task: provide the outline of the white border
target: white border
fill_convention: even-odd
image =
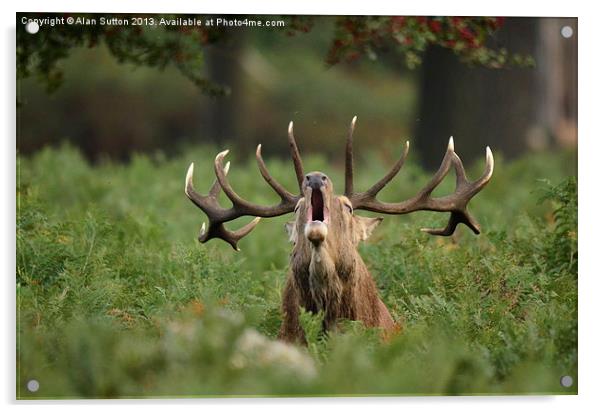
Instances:
[[[538,3],[515,0],[506,0],[502,2],[486,2],[473,0],[437,1],[430,0],[426,1],[399,2],[383,0],[357,1],[352,0],[342,1],[306,0],[295,2],[287,2],[276,0],[264,0],[260,2],[252,2],[245,0],[195,1],[172,0],[168,1],[148,0],[141,4],[137,2],[109,1],[99,1],[57,0],[50,2],[38,0],[22,0],[15,9],[19,11],[33,11],[56,12],[70,10],[76,12],[114,12],[185,13],[278,14],[286,14],[377,15],[455,15],[468,16],[472,15],[529,16],[541,16],[576,17],[580,12],[587,12],[587,7],[580,6],[574,2],[547,1],[544,5]]]
[[[147,0],[141,4],[135,2],[63,0],[43,1],[22,0],[17,4],[2,4],[4,63],[1,68],[4,94],[2,116],[5,129],[3,159],[1,170],[4,197],[2,203],[3,233],[1,238],[4,269],[3,304],[4,338],[0,340],[5,368],[1,378],[2,401],[10,408],[41,409],[55,411],[89,409],[97,411],[112,409],[129,409],[136,404],[148,411],[164,411],[168,404],[177,404],[178,408],[193,409],[221,408],[250,411],[307,411],[321,408],[363,410],[375,405],[376,409],[431,410],[451,412],[507,412],[514,409],[544,410],[548,412],[588,411],[600,404],[598,397],[600,382],[600,344],[599,321],[600,267],[596,254],[602,230],[596,206],[600,189],[598,168],[602,137],[596,133],[599,115],[600,85],[600,16],[590,2],[560,1],[532,2],[509,0],[491,2],[456,0],[397,2],[389,0],[341,1],[305,0],[293,3],[272,0],[259,3],[246,0],[195,1],[189,2],[173,0],[165,1]],[[579,273],[579,396],[551,397],[459,397],[399,398],[277,399],[237,399],[164,401],[140,401],[15,403],[14,353],[15,323],[14,273],[15,255],[14,223],[15,211],[15,11],[148,12],[166,12],[285,14],[381,14],[540,16],[557,16],[578,17],[579,55],[579,251],[580,258]]]

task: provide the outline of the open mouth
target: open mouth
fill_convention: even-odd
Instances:
[[[324,202],[322,192],[318,190],[312,190],[311,200],[312,210],[311,217],[313,221],[324,221]]]
[[[317,190],[312,190],[311,197],[311,203],[310,208],[308,212],[308,221],[318,221],[322,222],[327,223],[328,219],[328,212],[326,207],[325,207],[323,194],[322,191],[315,189]]]

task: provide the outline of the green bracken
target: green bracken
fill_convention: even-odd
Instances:
[[[213,147],[190,148],[177,158],[136,155],[127,166],[106,161],[91,167],[74,148],[64,146],[17,159],[17,398],[188,397],[238,395],[294,396],[323,395],[538,394],[577,393],[577,197],[575,152],[529,154],[508,164],[497,153],[493,180],[469,205],[484,231],[477,237],[462,226],[452,238],[436,238],[420,232],[418,228],[444,224],[445,214],[425,213],[387,218],[360,251],[373,274],[385,303],[401,326],[399,333],[383,341],[380,333],[350,321],[342,322],[338,332],[327,336],[320,332],[320,314],[302,314],[309,343],[307,348],[288,347],[275,340],[280,322],[280,302],[289,249],[283,225],[287,217],[264,220],[241,244],[241,254],[217,240],[200,246],[196,239],[203,216],[183,195],[184,177],[188,163],[195,161],[195,185],[204,193],[212,183]],[[229,176],[240,194],[258,203],[277,202],[250,160],[235,160]],[[428,180],[429,174],[411,162],[383,193],[381,199],[391,201],[409,197]],[[372,154],[358,164],[357,188],[362,188],[379,178],[387,167]],[[295,188],[292,168],[288,162],[273,159],[267,162],[272,174],[291,189]],[[307,169],[320,169],[330,175],[340,193],[343,173],[320,157],[306,157]],[[562,388],[559,377],[569,374],[576,380],[571,388]],[[26,383],[34,379],[41,383],[38,392],[29,392]],[[453,179],[446,179],[437,194],[453,189]],[[479,162],[467,171],[474,178],[483,166]]]

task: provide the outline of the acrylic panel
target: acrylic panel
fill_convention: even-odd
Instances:
[[[16,13],[17,135],[16,297],[17,313],[17,399],[496,395],[577,394],[577,18],[522,17],[224,15],[33,13]]]

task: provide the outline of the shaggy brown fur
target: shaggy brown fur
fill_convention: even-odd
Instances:
[[[295,211],[295,221],[286,225],[291,239],[294,244],[290,262],[290,270],[284,290],[282,307],[283,321],[279,335],[281,339],[290,342],[305,343],[304,333],[299,321],[300,306],[313,313],[324,311],[324,322],[323,327],[326,331],[335,329],[337,319],[361,320],[367,327],[380,327],[386,330],[394,329],[395,324],[386,307],[379,297],[375,283],[357,250],[357,244],[368,238],[374,228],[381,222],[382,218],[368,218],[354,215],[350,202],[346,197],[333,195],[332,183],[325,175],[316,172],[306,176],[319,174],[324,184],[318,189],[312,189],[306,180],[303,186],[304,197],[299,202]],[[321,222],[312,219],[312,191],[321,191],[325,219]]]

